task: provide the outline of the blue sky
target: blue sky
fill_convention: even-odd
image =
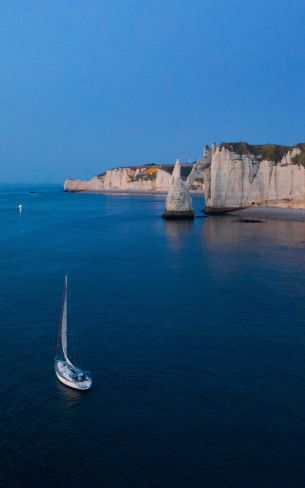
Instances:
[[[1,34],[0,47],[0,182],[61,182],[67,177],[87,178],[111,166],[155,162],[173,162],[177,158],[195,160],[200,156],[204,145],[214,142],[243,140],[253,143],[268,143],[293,144],[305,140],[305,2],[301,0],[136,0],[12,0],[1,3],[0,30]]]

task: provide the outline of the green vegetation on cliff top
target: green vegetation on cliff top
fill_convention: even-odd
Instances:
[[[144,171],[135,176],[133,181],[146,180],[152,180],[156,178],[156,173],[157,169],[161,169],[167,173],[172,174],[174,168],[174,164],[156,164],[150,163],[152,164],[147,164],[131,166],[119,166],[115,168],[110,168],[110,170],[121,169],[129,169],[133,171],[139,169]],[[194,163],[181,163],[181,175],[183,179],[187,178],[191,171]],[[98,179],[102,177],[106,174],[105,170],[104,172],[97,175]]]
[[[305,143],[301,143],[296,146],[301,149],[301,153],[293,158],[293,161],[294,163],[305,167]]]
[[[292,149],[297,148],[301,149],[301,153],[293,158],[293,162],[296,164],[305,166],[305,143],[296,144],[295,146],[289,146],[270,144],[256,145],[252,145],[245,142],[225,142],[220,144],[220,147],[225,147],[226,149],[233,150],[236,154],[242,155],[251,153],[261,160],[271,160],[276,163],[280,162],[283,157],[288,151],[292,151]]]

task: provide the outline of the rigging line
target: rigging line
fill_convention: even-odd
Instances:
[[[79,334],[78,319],[79,315],[78,312],[75,316],[75,320],[73,322],[73,333],[69,334],[69,336],[71,339],[71,343],[72,347],[71,350],[76,361],[78,361],[80,356],[79,351]],[[75,308],[73,305],[73,309],[75,312]]]
[[[56,357],[58,354],[59,345],[61,337],[61,333],[63,317],[63,311],[65,298],[66,292],[66,284],[65,282],[64,290],[62,298],[61,311],[60,321],[58,331],[57,341],[56,350]]]
[[[80,343],[81,343],[80,338],[80,327],[81,317],[79,309],[79,305],[81,301],[77,291],[75,291],[74,298],[72,301],[72,315],[74,316],[72,328],[73,332],[68,334],[70,341],[70,346],[71,344],[70,350],[73,357],[77,363],[81,358],[80,350],[81,352]],[[71,330],[71,326],[70,328],[69,330]]]

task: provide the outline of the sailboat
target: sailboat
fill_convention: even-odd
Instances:
[[[59,326],[55,362],[55,372],[59,380],[64,384],[72,388],[79,390],[87,390],[91,388],[92,382],[92,378],[89,372],[83,370],[73,365],[67,355],[67,280],[67,276],[65,276],[65,280],[61,318]]]

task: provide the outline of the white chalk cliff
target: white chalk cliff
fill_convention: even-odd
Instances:
[[[170,188],[166,199],[165,210],[163,216],[165,218],[194,218],[194,212],[192,206],[192,200],[185,183],[182,181],[181,174],[181,164],[178,158],[175,164],[172,176]]]
[[[295,146],[261,145],[251,145],[244,143],[223,143],[219,145],[213,144],[211,148],[205,147],[204,157],[193,164],[184,164],[180,166],[180,172],[183,180],[181,186],[193,191],[204,190],[205,198],[206,212],[224,212],[229,210],[262,205],[296,208],[305,208],[305,144],[299,144]],[[178,194],[178,189],[171,186],[172,180],[173,165],[150,165],[123,167],[110,169],[88,181],[69,179],[65,181],[64,191],[91,191],[95,192],[112,191],[146,191],[151,192],[158,191],[167,192],[171,188],[168,198],[168,207],[180,206],[179,199],[174,196]]]
[[[64,184],[64,191],[90,191],[94,192],[126,190],[127,191],[158,191],[167,192],[170,187],[172,177],[173,165],[151,165],[124,167],[109,169],[103,174],[96,176],[89,180],[81,180],[67,179]],[[193,168],[189,163],[182,166],[185,180]],[[198,185],[190,185],[190,189],[194,190],[198,190]]]
[[[272,145],[252,146],[245,143],[223,143],[219,145],[213,144],[211,150],[206,146],[204,158],[195,164],[203,168],[206,212],[221,212],[239,208],[263,205],[293,208],[305,208],[305,176],[304,157],[305,145],[301,144],[294,146],[276,146]]]

